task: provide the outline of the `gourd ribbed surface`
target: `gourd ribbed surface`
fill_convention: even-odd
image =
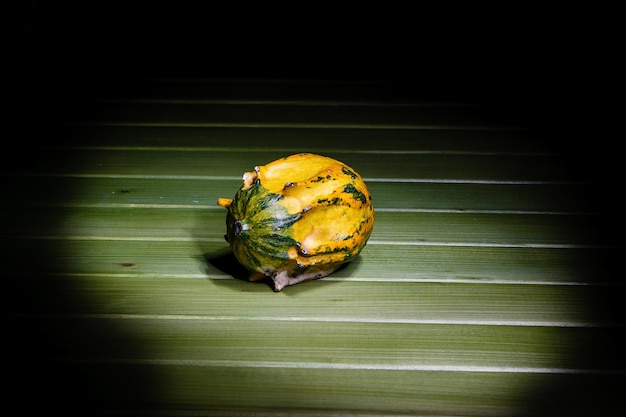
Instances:
[[[371,234],[374,221],[374,212],[371,195],[361,177],[354,169],[332,158],[309,153],[301,153],[282,158],[244,174],[243,185],[232,200],[223,198],[218,200],[218,204],[228,208],[226,240],[230,243],[239,262],[251,271],[251,280],[258,280],[267,276],[272,278],[275,290],[279,291],[285,286],[328,275],[341,265],[354,259],[365,245]]]

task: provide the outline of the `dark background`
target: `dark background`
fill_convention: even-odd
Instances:
[[[617,12],[611,8],[579,6],[445,4],[438,7],[421,3],[346,4],[342,2],[283,4],[279,5],[182,1],[170,2],[116,1],[56,1],[27,0],[15,3],[4,16],[9,32],[5,60],[5,101],[9,104],[7,131],[14,132],[13,151],[4,158],[3,171],[32,162],[29,151],[39,144],[55,144],[54,125],[59,121],[76,118],[92,97],[132,96],[140,78],[258,78],[366,81],[391,83],[400,97],[423,101],[465,101],[483,104],[504,121],[537,129],[534,136],[547,150],[563,154],[567,168],[595,185],[587,198],[600,214],[598,228],[605,235],[607,244],[623,247],[624,225],[619,210],[623,180],[620,118],[619,58]]]
[[[599,226],[608,244],[622,246],[623,226],[619,204],[622,186],[620,131],[612,127],[621,115],[615,101],[621,100],[614,75],[618,72],[617,26],[613,24],[614,10],[590,9],[569,5],[552,9],[536,6],[446,6],[434,8],[408,2],[402,7],[386,4],[341,6],[316,2],[255,7],[237,2],[228,6],[211,2],[22,1],[3,17],[9,29],[4,64],[5,102],[9,103],[7,130],[14,150],[4,153],[2,172],[33,162],[30,151],[39,144],[55,144],[54,124],[81,109],[86,101],[96,97],[132,94],[139,78],[163,77],[188,78],[252,78],[362,80],[394,83],[399,98],[440,101],[471,101],[489,105],[498,116],[535,129],[547,148],[566,154],[571,170],[583,170],[596,187],[589,198],[602,214]],[[623,324],[622,291],[616,291],[614,299],[600,301],[613,308],[619,322]],[[19,368],[15,373],[27,388],[31,375]],[[607,259],[606,271],[613,271],[620,259]],[[18,352],[28,339],[14,347],[16,358],[30,352]],[[50,375],[61,375],[68,370],[52,369]],[[16,336],[26,326],[16,323]],[[56,391],[51,387],[50,402]]]
[[[494,115],[514,125],[537,128],[535,137],[549,150],[564,153],[569,169],[581,172],[598,186],[590,199],[606,212],[608,237],[619,244],[624,227],[614,219],[622,178],[620,143],[617,122],[620,116],[618,77],[617,12],[610,8],[579,6],[479,5],[445,4],[438,7],[422,3],[384,4],[304,3],[279,5],[180,1],[173,2],[113,1],[56,1],[25,0],[4,17],[10,29],[5,58],[9,126],[23,137],[12,145],[28,153],[7,158],[5,166],[24,163],[33,144],[55,142],[50,127],[60,120],[74,119],[92,97],[131,96],[139,78],[258,78],[373,81],[394,84],[399,99],[476,102],[490,107]]]
[[[208,2],[67,1],[49,2],[31,0],[20,2],[19,12],[5,17],[15,28],[10,44],[15,56],[8,63],[18,78],[20,91],[67,101],[81,95],[128,87],[136,77],[220,77],[376,80],[399,83],[399,94],[412,94],[423,99],[480,101],[515,106],[523,120],[560,123],[573,111],[581,112],[591,106],[589,101],[610,88],[608,77],[616,70],[617,54],[611,47],[617,28],[611,25],[611,10],[517,6],[445,6],[438,8],[406,3],[404,7],[388,4],[354,5],[307,3],[274,6]]]
[[[7,131],[13,132],[12,153],[5,156],[2,171],[30,162],[29,151],[39,143],[55,144],[54,124],[72,118],[94,97],[131,96],[139,78],[259,78],[370,81],[392,83],[399,97],[425,101],[470,101],[490,107],[494,115],[514,124],[536,128],[535,136],[548,150],[564,154],[568,169],[596,184],[589,199],[600,212],[607,243],[621,245],[625,230],[619,212],[622,185],[621,116],[617,38],[616,10],[608,8],[578,6],[556,7],[519,5],[446,5],[435,7],[409,3],[402,7],[394,4],[346,5],[342,3],[306,3],[278,5],[179,1],[173,2],[64,1],[50,2],[27,0],[15,3],[4,15],[9,31],[4,59]]]

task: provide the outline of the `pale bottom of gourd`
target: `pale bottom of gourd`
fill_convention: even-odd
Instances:
[[[274,291],[278,292],[282,290],[284,287],[294,285],[303,282],[322,278],[334,272],[340,265],[329,265],[323,268],[318,267],[312,272],[304,272],[295,276],[291,276],[287,270],[270,273],[254,272],[250,275],[249,280],[252,281],[258,281],[266,278],[270,278]]]
[[[294,285],[303,282],[317,279],[322,278],[328,275],[334,271],[337,267],[333,267],[326,270],[316,270],[315,272],[305,273],[300,274],[295,276],[289,276],[288,271],[282,271],[275,274],[271,277],[273,283],[274,291],[278,292],[282,290],[284,287]]]

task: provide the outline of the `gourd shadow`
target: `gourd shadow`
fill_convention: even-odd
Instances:
[[[244,281],[248,280],[249,273],[245,267],[240,264],[233,253],[229,251],[229,252],[223,251],[219,253],[205,253],[204,257],[209,267],[213,267],[226,274],[236,279]]]
[[[205,253],[204,257],[210,270],[214,268],[232,277],[236,280],[243,281],[250,285],[250,290],[264,289],[273,290],[272,282],[269,278],[257,281],[249,281],[248,279],[250,272],[240,264],[233,253],[223,251],[219,253]],[[289,295],[295,295],[303,291],[309,291],[329,285],[335,284],[341,281],[341,278],[337,279],[326,277],[320,279],[316,279],[287,287],[279,292]],[[213,282],[217,285],[233,288],[231,281],[220,279]],[[329,276],[332,277],[339,272],[347,270],[354,261],[342,265]]]
[[[216,253],[205,253],[204,256],[207,266],[207,278],[211,270],[217,270],[231,277],[236,281],[244,283],[246,288],[242,290],[240,285],[234,284],[232,279],[211,279],[210,281],[217,286],[235,291],[243,291],[249,292],[262,291],[272,291],[270,279],[266,279],[252,282],[248,280],[250,272],[240,264],[233,253],[229,251],[223,251]]]

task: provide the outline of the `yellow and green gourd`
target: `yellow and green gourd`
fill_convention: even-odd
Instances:
[[[361,176],[346,164],[325,156],[308,153],[301,153],[280,159],[263,166],[258,166],[243,175],[243,184],[233,199],[219,198],[217,204],[228,209],[225,238],[229,242],[238,261],[251,272],[250,280],[254,281],[268,277],[272,280],[274,291],[280,291],[286,286],[326,276],[343,264],[354,259],[367,243],[372,231],[374,220],[374,210],[370,194]]]

